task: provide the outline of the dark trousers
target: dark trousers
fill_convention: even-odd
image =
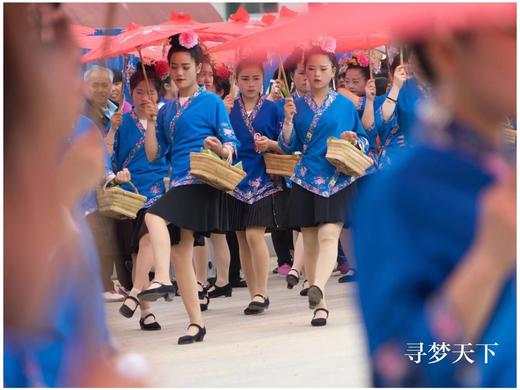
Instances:
[[[293,247],[293,235],[291,229],[276,229],[271,232],[271,236],[273,244],[277,257],[277,261],[279,266],[286,264],[292,266],[292,257],[290,251]]]
[[[90,227],[95,240],[99,258],[102,284],[105,291],[111,291],[115,288],[111,278],[115,264],[117,277],[122,286],[128,289],[132,289],[132,283],[131,272],[125,267],[124,260],[121,254],[120,245],[118,238],[116,223],[118,221],[103,216],[97,211],[87,216],[87,221]]]
[[[237,237],[235,232],[226,232],[226,237],[230,252],[230,258],[229,279],[230,283],[237,282],[241,281],[240,274],[241,267],[240,262],[239,247]]]

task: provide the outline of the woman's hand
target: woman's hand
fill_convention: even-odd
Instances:
[[[112,116],[110,120],[111,122],[111,129],[116,130],[117,130],[122,123],[122,113],[118,111],[116,111]]]
[[[124,169],[118,172],[117,171],[116,177],[115,179],[118,184],[123,184],[128,182],[131,180],[131,176],[130,171],[126,168],[124,168]]]
[[[400,88],[402,87],[407,78],[406,65],[399,65],[395,70],[393,80],[393,86]]]
[[[344,140],[348,141],[354,145],[358,144],[357,143],[358,138],[356,133],[352,131],[346,131],[342,133],[341,132],[340,138]]]
[[[210,136],[205,139],[204,144],[204,148],[212,150],[214,153],[218,154],[221,158],[226,159],[230,163],[232,162],[233,154],[233,148],[228,145],[223,145],[218,138],[213,136]]]
[[[261,136],[255,139],[255,144],[256,148],[258,151],[263,153],[269,151],[271,144],[272,141],[267,137],[265,136]]]
[[[224,104],[229,115],[234,105],[234,97],[230,94],[228,94],[224,99]]]
[[[374,101],[376,94],[376,89],[375,80],[373,79],[371,79],[367,81],[365,88],[365,92],[367,101],[372,102]]]
[[[275,102],[282,98],[281,89],[281,84],[280,80],[274,80],[274,81],[271,86],[269,97],[269,100]]]
[[[158,110],[157,105],[152,102],[148,99],[146,99],[145,113],[146,115],[147,120],[155,121],[155,120],[157,117]]]
[[[294,101],[292,97],[287,97],[285,100],[284,109],[285,115],[285,119],[286,123],[291,123],[296,113],[296,107]]]

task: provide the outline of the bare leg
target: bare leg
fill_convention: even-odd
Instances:
[[[335,224],[329,223],[320,225],[318,229],[318,236],[319,250],[318,257],[313,284],[319,287],[323,292],[327,282],[331,275],[337,260],[338,248],[338,242],[342,227],[342,224]]]
[[[306,277],[310,284],[314,284],[315,275],[316,267],[318,256],[319,249],[318,238],[318,228],[302,228],[301,234],[303,239],[304,253],[304,262]]]
[[[243,231],[237,231],[236,234],[239,246],[240,259],[241,265],[247,284],[248,289],[250,293],[251,299],[256,294],[256,290],[255,279],[254,271],[252,263],[252,256],[250,248],[248,243],[246,239],[246,233]]]
[[[252,261],[252,265],[254,272],[255,290],[253,296],[257,294],[267,297],[268,296],[267,285],[269,270],[269,253],[266,241],[265,240],[265,227],[248,227],[246,230],[246,239],[251,252]],[[253,299],[263,303],[263,299],[259,297],[253,297]]]
[[[292,268],[296,270],[300,273],[302,273],[304,268],[304,252],[303,235],[296,231],[293,235],[294,247],[295,247],[293,259],[293,264]]]
[[[138,294],[150,284],[149,281],[148,275],[152,268],[154,263],[153,252],[150,236],[151,235],[147,234],[140,239],[139,246],[139,250],[138,255],[132,254],[134,266],[132,271],[133,275],[133,287],[129,294],[129,296],[137,299]],[[151,304],[144,300],[139,300],[139,304],[141,311],[141,319],[150,312]],[[130,299],[126,299],[123,304],[127,306],[132,310],[136,310],[137,303]],[[144,323],[149,323],[155,320],[152,318],[148,318]]]
[[[155,273],[155,280],[166,285],[171,285],[170,274],[170,255],[171,249],[170,238],[167,226],[167,221],[156,215],[148,213],[145,216],[145,221],[150,235],[152,248],[153,252]]]
[[[147,234],[141,238],[139,244],[139,251],[134,262],[135,266],[133,270],[135,275],[134,280],[134,289],[138,290],[139,292],[146,288],[149,284],[149,272],[153,269],[154,261],[153,252],[150,234]],[[141,313],[141,317],[151,309],[151,305],[148,301],[141,300],[140,303]],[[154,321],[154,318],[148,318],[145,323]]]
[[[189,317],[190,323],[195,323],[203,326],[201,313],[198,296],[197,283],[192,261],[193,255],[193,247],[194,241],[193,232],[189,230],[181,229],[181,236],[179,244],[172,246],[173,255],[173,259],[177,282],[185,308]],[[197,329],[191,326],[186,334],[194,335],[197,333]]]
[[[348,260],[349,267],[351,268],[355,268],[355,261],[353,252],[352,239],[352,232],[351,228],[347,229],[343,228],[341,233],[340,238],[341,245],[344,253]]]
[[[227,243],[226,236],[225,234],[212,234],[210,238],[213,246],[215,258],[216,267],[217,275],[216,286],[221,287],[226,286],[229,282],[230,255],[229,247]]]

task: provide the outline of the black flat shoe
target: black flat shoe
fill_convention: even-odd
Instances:
[[[236,288],[247,288],[247,282],[244,280],[240,280],[236,281],[230,281],[231,287]]]
[[[286,277],[287,284],[287,288],[289,289],[293,289],[294,286],[298,285],[299,281],[299,273],[297,270],[293,269],[291,269]],[[294,272],[293,271],[297,273],[297,276],[296,276],[290,272]]]
[[[155,283],[160,285],[160,287],[144,290],[137,296],[139,300],[150,301],[155,301],[163,297],[166,301],[172,301],[175,294],[175,288],[171,285],[165,285],[153,280],[151,284]]]
[[[245,315],[250,315],[259,314],[263,312],[268,308],[270,303],[269,298],[267,298],[259,294],[258,294],[254,297],[258,296],[262,298],[263,298],[263,302],[251,301],[247,308],[243,311]]]
[[[208,291],[207,287],[203,286],[200,282],[196,282],[204,289],[202,291],[198,291],[198,296],[199,300],[204,300],[205,303],[200,303],[199,301],[201,311],[205,311],[208,310],[210,299],[208,295]]]
[[[310,288],[304,288],[300,291],[300,295],[303,296],[307,296],[308,290]],[[308,281],[306,280],[304,280],[303,285],[305,285]]]
[[[319,308],[314,311],[314,316],[315,316],[317,312],[322,311],[326,312],[327,316],[326,318],[313,318],[311,321],[311,325],[314,326],[324,326],[327,324],[327,320],[329,316],[329,312],[327,309],[323,308]]]
[[[140,328],[145,331],[150,331],[161,330],[161,328],[160,324],[156,321],[147,324],[145,321],[148,317],[152,316],[155,320],[155,314],[151,313],[142,318],[139,320]]]
[[[223,296],[227,297],[231,297],[232,295],[232,287],[230,283],[228,283],[228,284],[222,287],[218,287],[217,285],[212,286],[213,290],[208,290],[208,294],[209,298],[215,298]]]
[[[193,326],[198,328],[199,330],[196,335],[192,336],[191,335],[187,335],[183,336],[178,339],[178,344],[180,345],[187,344],[191,344],[195,342],[202,342],[206,333],[206,327],[202,328],[200,325],[192,323],[188,327],[188,329]]]
[[[307,293],[309,304],[309,309],[313,309],[320,303],[323,298],[323,294],[322,290],[318,287],[314,285],[310,286]]]
[[[139,300],[134,297],[129,295],[125,299],[122,305],[119,310],[120,314],[127,318],[131,318],[132,317],[139,306],[140,305]],[[136,304],[135,308],[133,310],[127,305],[125,303],[127,299],[133,300]]]

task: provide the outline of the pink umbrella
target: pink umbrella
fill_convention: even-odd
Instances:
[[[99,47],[103,44],[103,40],[107,37],[103,35],[94,35],[92,36],[75,36],[74,38],[76,42],[77,47],[83,49],[95,49]]]
[[[151,26],[143,26],[130,29],[110,39],[107,45],[101,46],[89,52],[82,57],[82,62],[85,63],[132,52],[137,48],[142,48],[165,41],[172,35],[193,29],[188,26],[162,25],[153,25]]]
[[[90,35],[95,33],[96,29],[90,27],[77,24],[72,24],[71,27],[73,35],[77,37],[78,36],[85,36]]]
[[[231,40],[210,50],[214,52],[230,50],[247,47],[257,50],[275,50],[290,51],[296,46],[324,34],[340,37],[365,36],[369,37],[382,35],[400,39],[416,39],[435,32],[477,28],[505,23],[516,23],[516,5],[511,3],[356,3],[334,3],[312,8],[312,12],[300,15],[290,22],[269,27]]]

